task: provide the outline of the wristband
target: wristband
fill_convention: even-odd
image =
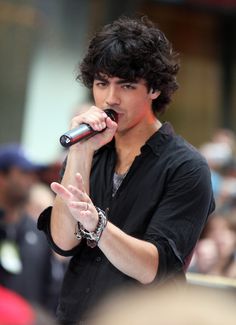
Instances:
[[[91,247],[92,248],[96,246],[97,246],[103,231],[107,224],[107,218],[105,212],[100,209],[101,208],[96,207],[98,214],[99,219],[98,222],[97,226],[95,230],[91,232],[87,231],[78,221],[77,227],[78,227],[75,233],[76,238],[79,240],[83,238],[87,239],[87,245]]]

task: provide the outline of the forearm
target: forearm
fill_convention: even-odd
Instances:
[[[89,199],[87,199],[79,212],[72,215],[72,211],[76,212],[73,206],[68,209],[68,204],[82,201],[81,192],[82,191],[84,197],[89,196],[89,182],[93,156],[94,152],[110,141],[113,137],[117,128],[117,124],[110,119],[104,111],[94,106],[87,111],[87,112],[80,114],[72,119],[71,128],[76,127],[82,123],[85,123],[91,126],[93,130],[98,131],[96,135],[90,139],[77,143],[70,147],[67,162],[65,173],[61,184],[55,183],[55,182],[51,184],[51,188],[57,195],[53,209],[51,221],[51,233],[56,245],[65,250],[71,249],[78,243],[73,235],[76,223],[78,221],[90,228],[93,228],[98,218],[97,213],[95,208],[92,208],[89,215],[95,211],[96,215],[92,219],[88,216],[84,216],[83,212],[87,212]],[[68,188],[69,185],[75,188],[71,193]],[[80,187],[80,191],[77,194],[76,187]],[[80,174],[80,178],[76,177]],[[82,221],[81,219],[81,215],[83,215]]]
[[[113,223],[108,222],[106,227],[103,232],[98,245],[110,262],[118,269],[122,272],[131,277],[144,284],[151,283],[154,279],[156,275],[158,267],[158,260],[159,260],[157,248],[153,244],[135,238],[126,234],[118,228],[112,224]]]
[[[73,217],[70,212],[64,200],[63,200],[57,195],[55,199],[52,211],[51,220],[51,231],[52,237],[56,245],[58,245],[61,249],[68,250],[72,248],[78,244],[78,240],[74,237],[75,228],[77,221]],[[89,153],[87,149],[81,146],[81,150],[71,150],[68,155],[67,159],[67,163],[64,175],[61,184],[66,188],[70,185],[75,185],[76,181],[75,178],[75,174],[79,172],[83,177],[84,183],[87,193],[89,190],[89,179],[92,160],[92,153]]]

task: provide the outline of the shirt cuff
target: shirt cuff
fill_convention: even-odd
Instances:
[[[179,254],[174,243],[168,241],[167,239],[163,238],[158,239],[158,241],[150,237],[143,239],[151,243],[157,247],[159,258],[158,269],[156,277],[154,281],[162,282],[164,280],[175,277],[179,276],[180,273],[184,273],[184,263]]]
[[[48,207],[44,210],[41,213],[38,219],[37,226],[37,227],[39,230],[44,232],[51,247],[54,251],[60,255],[68,257],[68,256],[72,256],[80,250],[80,246],[78,245],[73,248],[69,250],[63,250],[55,244],[51,235],[50,226],[50,220],[51,218],[52,206]]]

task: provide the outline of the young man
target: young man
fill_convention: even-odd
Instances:
[[[157,116],[170,101],[172,93],[177,89],[176,76],[179,67],[171,45],[162,32],[146,19],[136,20],[121,18],[111,24],[106,26],[91,40],[88,52],[81,64],[81,73],[79,77],[87,87],[92,89],[95,105],[72,120],[71,128],[77,127],[82,123],[87,123],[96,131],[104,130],[89,139],[75,144],[70,147],[61,184],[52,182],[51,187],[57,195],[53,209],[49,208],[40,217],[38,226],[46,232],[54,249],[60,254],[73,256],[66,274],[59,304],[58,316],[62,324],[72,324],[87,318],[89,310],[110,292],[135,283],[145,285],[153,283],[161,283],[184,275],[187,263],[209,214],[214,210],[214,202],[211,186],[209,169],[206,162],[194,148],[175,134],[170,124],[166,123],[162,125]],[[111,107],[118,115],[118,123],[110,119],[103,110]]]

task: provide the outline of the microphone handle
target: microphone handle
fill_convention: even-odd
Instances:
[[[67,148],[76,143],[82,140],[86,140],[91,137],[97,134],[98,133],[103,132],[105,129],[98,131],[93,130],[91,126],[85,123],[82,123],[77,127],[64,133],[60,138],[60,142],[62,146]],[[105,112],[112,120],[117,122],[117,113],[111,109],[106,109]]]

